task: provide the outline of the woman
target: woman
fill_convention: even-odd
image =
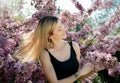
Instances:
[[[93,71],[93,65],[89,63],[84,66],[80,69],[79,62],[80,64],[80,52],[78,44],[74,42],[70,42],[63,40],[67,38],[66,37],[65,31],[66,31],[64,27],[60,22],[58,18],[54,16],[48,16],[44,17],[40,20],[39,20],[37,28],[30,33],[23,37],[26,37],[22,43],[20,48],[17,53],[16,52],[18,58],[22,60],[23,62],[30,61],[39,61],[39,59],[41,63],[48,81],[51,83],[72,83],[84,76],[89,75],[90,72]]]

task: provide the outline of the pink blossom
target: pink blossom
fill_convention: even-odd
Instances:
[[[4,51],[1,47],[0,49],[0,55],[3,55],[4,53]]]
[[[87,24],[86,23],[83,27],[87,32],[92,33],[93,31],[91,27]]]

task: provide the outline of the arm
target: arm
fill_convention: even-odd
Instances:
[[[79,78],[78,77],[79,80],[82,79],[86,78],[93,74],[94,74],[94,68],[92,64],[88,63],[89,64],[85,64],[81,69],[81,66],[79,67],[78,72],[80,71],[80,75],[81,74]],[[73,43],[73,47],[76,53],[77,57],[77,59],[80,65],[80,57],[81,53],[80,55],[80,49],[79,45],[75,42],[71,42]],[[91,69],[87,68],[89,67],[89,65]],[[88,70],[88,72],[85,71]],[[90,65],[91,65],[92,66],[90,66]]]

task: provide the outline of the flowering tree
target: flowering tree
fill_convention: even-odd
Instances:
[[[63,11],[58,14],[56,13],[57,9],[54,0],[32,0],[31,5],[35,7],[37,11],[33,14],[31,18],[27,19],[22,18],[18,19],[17,16],[11,15],[11,13],[5,9],[0,9],[3,11],[0,15],[0,82],[3,83],[12,83],[10,82],[19,83],[44,83],[46,79],[45,78],[41,65],[35,62],[26,63],[24,64],[19,61],[15,60],[12,56],[12,55],[16,49],[17,50],[20,43],[19,41],[21,41],[19,37],[25,32],[31,31],[34,27],[35,28],[38,21],[39,18],[40,20],[43,16],[50,15],[57,15],[68,30],[67,33],[69,39],[79,43],[81,54],[81,65],[83,65],[88,62],[92,62],[95,66],[96,68],[99,67],[104,67],[106,71],[107,70],[109,75],[113,77],[116,77],[116,79],[120,77],[120,61],[117,55],[119,55],[120,49],[120,36],[117,32],[115,35],[111,34],[112,30],[116,28],[117,24],[120,29],[119,23],[120,21],[120,8],[119,4],[115,6],[117,10],[114,10],[114,12],[113,16],[111,16],[101,24],[95,27],[90,25],[91,21],[91,17],[94,12],[98,10],[100,11],[110,9],[115,3],[114,1],[110,0],[105,1],[101,0],[95,0],[93,3],[92,7],[87,10],[84,9],[80,3],[76,0],[71,0],[76,7],[77,8],[78,8],[80,12],[72,14],[68,11]],[[91,78],[92,82],[94,78]],[[21,4],[17,6],[21,6]],[[117,76],[116,74],[117,71]]]

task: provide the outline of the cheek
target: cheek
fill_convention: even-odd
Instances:
[[[62,35],[60,34],[62,33],[57,32],[52,35],[56,38]]]
[[[59,32],[55,35],[61,37],[63,34],[60,32]]]
[[[63,33],[59,32],[58,31],[55,35],[56,38],[60,38],[64,36]]]

